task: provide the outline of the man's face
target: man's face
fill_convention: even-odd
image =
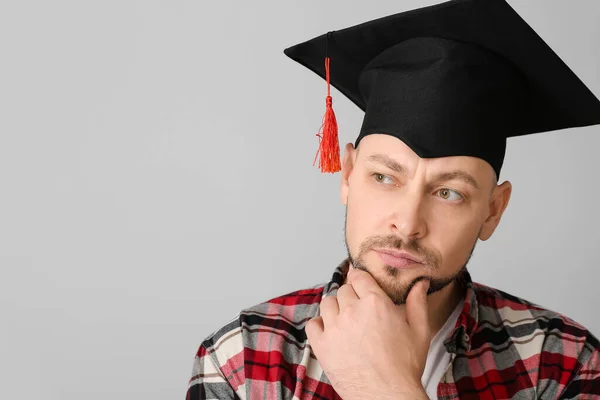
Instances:
[[[494,171],[488,163],[478,158],[463,156],[422,159],[400,140],[388,135],[371,134],[362,139],[357,152],[350,144],[346,146],[342,173],[341,198],[346,207],[345,237],[349,256],[353,266],[368,271],[396,304],[402,304],[413,285],[425,277],[431,280],[429,294],[439,291],[455,280],[464,269],[478,239],[487,240],[500,220],[494,216],[505,209],[506,204],[492,204],[491,199],[497,188]],[[420,263],[392,266],[399,258],[385,255],[390,250],[408,253]],[[506,203],[509,197],[502,196]]]

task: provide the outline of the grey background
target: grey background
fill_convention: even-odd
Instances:
[[[339,175],[321,175],[312,164],[324,108],[325,82],[283,55],[283,48],[326,32],[404,10],[437,3],[423,0],[363,2],[330,1],[113,1],[2,2],[0,6],[0,399],[184,398],[195,352],[202,339],[246,307],[284,293],[326,281],[345,254],[342,235],[344,209],[339,200]],[[600,127],[588,127],[510,139],[502,178],[514,183],[513,197],[501,225],[490,241],[479,245],[469,266],[474,279],[562,312],[600,334],[596,295],[600,278],[597,247],[600,242],[597,167]],[[511,0],[511,4],[583,80],[596,95],[600,95],[600,4],[596,1]],[[362,112],[333,90],[342,144],[354,140],[360,127]]]

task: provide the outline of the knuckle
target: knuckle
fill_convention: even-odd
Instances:
[[[320,307],[321,309],[334,307],[337,302],[337,298],[334,296],[329,296],[327,297],[326,297],[321,300]]]
[[[305,325],[305,330],[310,331],[314,330],[317,327],[318,323],[319,320],[322,319],[319,315],[318,317],[314,317],[307,321]]]
[[[343,295],[350,291],[352,289],[350,285],[348,284],[343,284],[338,290],[338,295]]]
[[[370,293],[364,297],[364,300],[368,302],[371,305],[375,306],[379,306],[383,304],[383,303],[382,299],[378,296],[372,293]]]

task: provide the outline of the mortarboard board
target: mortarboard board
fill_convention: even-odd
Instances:
[[[331,31],[307,41],[285,49],[286,55],[326,79],[328,90],[326,116],[320,142],[321,171],[336,172],[340,170],[337,126],[331,105],[329,85],[333,86],[366,113],[355,146],[368,134],[380,133],[396,136],[423,158],[465,155],[481,158],[489,163],[499,177],[504,158],[507,137],[592,125],[600,123],[600,102],[578,77],[505,0],[452,0],[446,2],[384,17],[340,30]]]

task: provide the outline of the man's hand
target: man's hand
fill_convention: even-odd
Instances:
[[[338,289],[337,295],[324,298],[321,303],[320,315],[308,321],[305,330],[313,350],[326,375],[336,391],[345,400],[374,398],[381,399],[428,399],[421,382],[431,338],[427,309],[427,299],[428,279],[418,283],[410,290],[405,306],[396,306],[369,273],[351,267],[347,282]]]

